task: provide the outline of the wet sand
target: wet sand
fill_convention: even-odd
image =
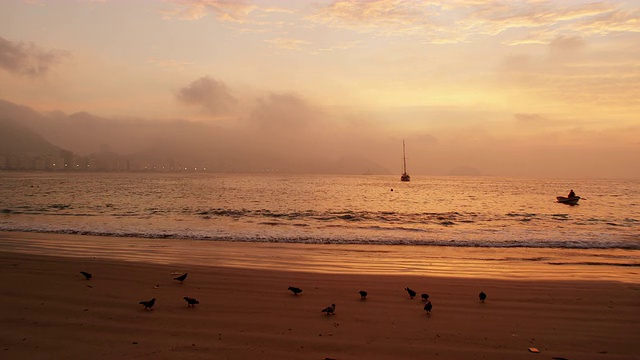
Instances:
[[[37,255],[99,259],[160,264],[187,264],[210,266],[342,274],[393,275],[405,275],[501,279],[509,280],[596,280],[638,283],[640,263],[640,250],[601,249],[494,248],[424,246],[368,245],[234,242],[230,241],[205,241],[178,239],[163,239],[14,232],[0,231],[0,250]]]
[[[21,252],[3,246],[0,250],[0,285],[3,290],[0,299],[0,351],[3,359],[84,358],[103,359],[129,358],[152,359],[389,359],[412,358],[471,359],[637,359],[640,341],[640,284],[628,281],[540,280],[507,280],[488,277],[472,277],[338,273],[205,265],[175,261],[165,263],[86,256],[47,256]],[[434,307],[432,314],[426,315],[419,295],[428,292]],[[145,311],[138,301],[157,298],[153,311]],[[183,299],[184,295],[197,298],[201,303],[191,309]],[[336,315],[326,316],[320,309],[336,303]],[[183,285],[172,279],[183,271],[190,273]],[[300,287],[304,292],[297,297],[287,290],[288,285]],[[418,296],[412,300],[404,290],[407,285],[417,291]],[[486,303],[480,302],[477,295],[481,290],[489,294]],[[85,280],[80,270],[92,272],[93,280]],[[359,289],[369,292],[367,300],[360,300]],[[532,346],[540,350],[537,354],[528,351]],[[254,244],[234,244],[250,248]]]

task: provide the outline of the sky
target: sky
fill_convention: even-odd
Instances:
[[[577,1],[573,0],[449,0],[441,1],[359,0],[261,0],[257,1],[203,0],[124,1],[120,0],[4,0],[0,2],[0,99],[29,107],[40,112],[87,113],[107,119],[145,119],[150,124],[173,119],[212,123],[222,128],[248,134],[265,147],[291,141],[291,154],[320,148],[333,158],[345,153],[363,156],[399,174],[402,140],[406,140],[410,174],[448,174],[466,171],[488,175],[542,177],[607,177],[640,179],[640,70],[640,0]]]

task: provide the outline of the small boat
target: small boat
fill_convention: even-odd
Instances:
[[[406,170],[406,164],[405,147],[405,143],[403,139],[403,173],[400,178],[402,182],[408,182],[410,181],[410,177]]]
[[[582,198],[579,196],[570,197],[558,196],[557,199],[558,203],[560,203],[570,205],[577,205],[579,200]]]

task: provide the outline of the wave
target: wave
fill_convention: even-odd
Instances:
[[[569,249],[605,249],[640,250],[640,242],[608,241],[552,240],[543,241],[537,240],[503,240],[471,239],[458,240],[454,239],[443,240],[439,239],[388,239],[365,237],[359,238],[355,236],[347,238],[311,236],[254,235],[214,235],[188,232],[154,231],[109,231],[62,228],[58,229],[12,226],[0,225],[0,231],[47,233],[85,235],[94,236],[160,239],[176,239],[210,241],[271,243],[281,243],[367,245],[416,246],[454,247],[465,248],[526,248]],[[274,222],[266,225],[276,226],[279,224]]]
[[[445,227],[452,227],[469,225],[484,226],[491,226],[497,222],[519,223],[523,226],[555,226],[560,222],[586,227],[632,228],[638,226],[640,220],[631,217],[617,218],[580,217],[575,214],[559,213],[532,213],[526,212],[486,213],[454,211],[444,212],[413,212],[344,210],[340,211],[297,210],[279,211],[264,209],[202,208],[181,207],[167,208],[134,206],[130,207],[118,206],[108,203],[86,207],[64,203],[52,203],[47,205],[17,206],[0,209],[0,214],[15,215],[71,216],[83,217],[100,216],[115,218],[143,218],[156,217],[160,218],[181,217],[191,217],[203,220],[227,219],[260,222],[264,221],[268,223],[275,220],[284,220],[311,223],[325,223],[344,224],[373,223],[407,227],[415,225],[435,225]]]
[[[69,204],[60,204],[56,203],[44,207],[28,206],[2,209],[0,212],[7,214],[20,214],[58,216],[67,216],[71,215],[84,216],[97,215],[119,217],[126,216],[130,217],[156,215],[161,216],[170,215],[193,216],[210,219],[217,218],[262,218],[296,220],[306,220],[327,222],[332,221],[345,221],[350,222],[373,221],[385,223],[392,223],[459,222],[471,223],[478,221],[479,215],[475,213],[445,212],[431,212],[401,213],[386,211],[354,211],[350,210],[338,211],[316,211],[312,210],[280,212],[266,209],[229,209],[221,208],[201,209],[181,208],[183,209],[137,208],[129,209],[117,208],[109,204],[103,206],[89,208],[75,207]],[[513,216],[511,213],[506,216]]]

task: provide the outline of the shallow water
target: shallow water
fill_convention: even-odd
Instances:
[[[182,272],[185,266],[216,266],[242,268],[346,274],[372,274],[434,276],[518,280],[562,280],[640,282],[639,264],[636,250],[601,249],[496,248],[473,248],[426,246],[364,245],[267,243],[251,243],[170,239],[150,239],[8,232],[0,232],[0,247],[3,251],[53,256],[89,258],[177,265]]]

